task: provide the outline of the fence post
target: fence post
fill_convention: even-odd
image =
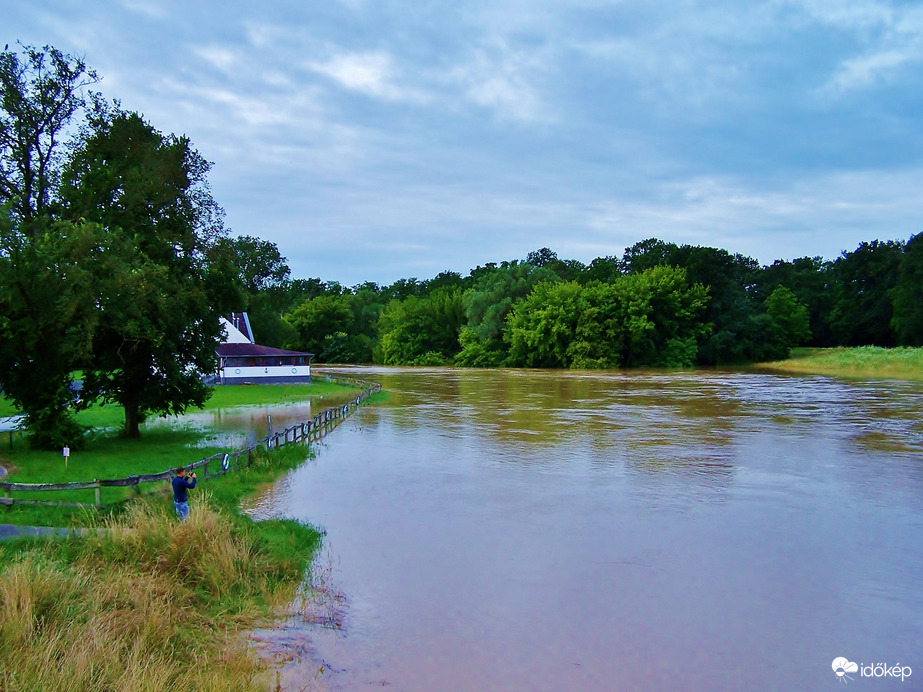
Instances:
[[[101,488],[99,479],[94,479],[95,505],[97,509],[101,508]]]
[[[6,504],[6,509],[9,510],[12,506],[11,489],[8,487],[4,489],[4,496],[8,501]]]

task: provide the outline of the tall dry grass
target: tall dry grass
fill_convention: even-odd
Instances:
[[[161,502],[140,501],[99,532],[33,546],[5,562],[0,575],[0,691],[92,690],[135,691],[185,690],[228,691],[259,689],[256,679],[264,665],[248,646],[242,630],[263,619],[280,604],[290,602],[301,579],[289,564],[280,565],[246,521],[217,511],[202,494],[185,523],[177,523]]]

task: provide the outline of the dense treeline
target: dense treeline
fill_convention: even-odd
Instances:
[[[313,352],[319,362],[433,365],[592,368],[736,363],[785,358],[792,346],[923,345],[923,237],[922,233],[906,241],[869,241],[831,261],[809,257],[762,266],[751,258],[716,248],[675,244],[654,239],[637,242],[618,257],[600,257],[588,264],[560,258],[546,247],[531,253],[524,259],[476,267],[466,276],[446,271],[430,280],[402,279],[389,286],[366,283],[350,288],[318,279],[281,281],[251,294],[251,320],[266,327],[258,336],[263,343]],[[270,243],[277,275],[288,274],[283,259]],[[261,241],[249,238],[249,254],[255,254]]]

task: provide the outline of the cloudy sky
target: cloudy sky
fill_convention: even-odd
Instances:
[[[104,78],[99,88],[164,131],[187,135],[214,166],[209,178],[232,232],[270,239],[288,259],[295,277],[318,277],[347,284],[468,271],[481,263],[520,258],[542,246],[581,262],[616,254],[645,237],[724,248],[761,261],[819,255],[830,260],[870,239],[906,239],[923,229],[923,8],[917,0],[614,0],[416,0],[412,2],[381,0],[46,0],[26,3],[3,0],[0,43],[48,44],[82,57]]]

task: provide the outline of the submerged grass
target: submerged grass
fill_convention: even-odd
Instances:
[[[306,401],[310,399],[331,400],[334,404],[341,399],[350,398],[343,393],[356,392],[355,388],[318,379],[312,383],[268,385],[234,385],[213,387],[211,395],[201,410],[206,411],[269,403],[282,404]],[[124,410],[118,406],[114,405],[93,404],[87,409],[77,412],[75,418],[83,426],[97,430],[103,435],[119,432],[124,424]],[[0,396],[0,417],[12,416],[21,413],[10,400]]]
[[[292,521],[253,522],[236,509],[242,496],[304,460],[307,448],[295,444],[272,452],[258,451],[249,469],[208,481],[206,492],[191,492],[191,515],[185,523],[175,521],[169,496],[149,497],[127,503],[120,515],[105,519],[102,529],[51,541],[21,540],[0,545],[0,690],[234,690],[261,689],[258,677],[266,665],[253,653],[242,633],[292,602],[320,538],[319,531]]]
[[[789,372],[824,374],[852,377],[879,377],[923,381],[923,348],[903,347],[891,348],[871,347],[864,347],[819,349],[815,348],[793,349],[792,354],[788,360],[759,364],[755,367],[762,369]]]

